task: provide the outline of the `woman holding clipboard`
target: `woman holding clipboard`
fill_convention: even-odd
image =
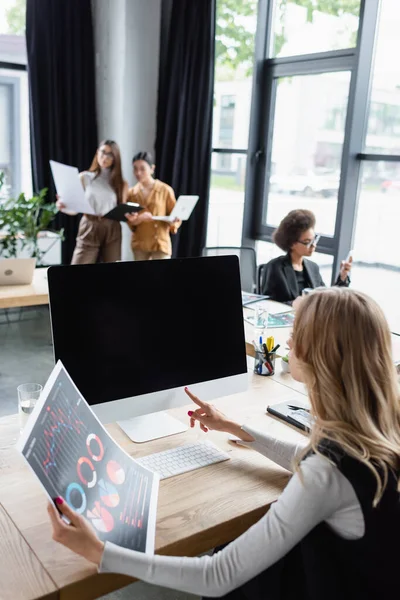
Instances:
[[[134,175],[138,182],[134,187],[129,190],[129,201],[140,205],[145,208],[142,212],[125,216],[133,233],[131,245],[135,260],[171,259],[172,250],[170,234],[176,234],[181,224],[180,220],[176,219],[171,223],[153,220],[153,216],[164,217],[170,215],[176,203],[174,191],[170,186],[153,177],[155,166],[151,155],[147,152],[139,152],[132,159]]]
[[[122,173],[120,151],[118,144],[111,140],[104,140],[100,144],[88,171],[80,172],[80,178],[87,199],[94,211],[95,215],[84,214],[81,219],[71,264],[89,264],[96,263],[99,259],[103,262],[114,262],[121,259],[121,244],[122,238],[120,222],[103,217],[107,213],[118,205],[127,201],[128,189],[128,184],[123,178]],[[61,211],[71,215],[76,214],[66,210],[65,205],[59,197],[56,205]]]

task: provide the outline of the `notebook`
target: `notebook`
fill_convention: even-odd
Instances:
[[[106,218],[117,221],[126,221],[125,213],[134,213],[138,212],[144,208],[137,203],[127,202],[128,203],[123,203],[116,206],[110,211],[103,216]]]

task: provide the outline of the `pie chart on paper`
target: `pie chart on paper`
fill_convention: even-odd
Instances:
[[[115,486],[101,479],[98,483],[99,489],[99,493],[101,500],[105,506],[112,508],[116,507],[119,504],[120,498]]]
[[[114,460],[110,460],[107,464],[107,474],[113,484],[119,485],[123,484],[125,480],[125,472],[123,468]]]
[[[112,516],[106,508],[102,507],[98,501],[96,501],[93,509],[87,511],[87,516],[90,520],[93,526],[100,532],[106,533],[112,531],[114,524],[114,520]]]

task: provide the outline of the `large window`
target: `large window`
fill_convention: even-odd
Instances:
[[[207,246],[241,245],[245,183],[246,159],[248,145],[253,69],[254,46],[257,21],[257,0],[217,0],[216,43],[213,125],[213,147],[209,211],[207,235]]]
[[[400,332],[400,304],[399,300],[400,280],[400,253],[398,241],[400,217],[400,64],[394,58],[400,53],[400,14],[397,0],[384,0],[381,5],[372,82],[372,86],[364,151],[368,159],[363,160],[354,239],[354,252],[353,285],[374,297],[384,309],[393,330]]]
[[[280,252],[273,244],[273,232],[280,221],[291,209],[308,208],[316,214],[317,232],[323,234],[315,256],[328,285],[336,279],[341,262],[353,247],[352,286],[371,294],[383,307],[393,330],[400,332],[400,305],[397,291],[400,287],[400,252],[396,241],[400,219],[400,63],[396,59],[400,51],[400,21],[399,0],[258,0],[258,19],[254,69],[257,74],[253,97],[250,103],[251,66],[249,62],[239,67],[239,49],[249,38],[249,29],[245,24],[250,4],[255,17],[255,3],[236,0],[220,0],[218,22],[213,164],[209,230],[213,245],[239,244],[239,224],[243,223],[241,242],[255,244],[259,263],[266,262]],[[231,56],[235,58],[234,76],[227,77],[225,72]],[[238,148],[248,153],[246,163],[236,161]],[[246,195],[242,222],[239,215],[245,189]],[[249,129],[251,123],[248,146],[245,137]],[[246,183],[242,182],[246,165]],[[236,16],[229,12],[235,7]],[[229,32],[230,42],[223,29]]]
[[[350,80],[350,72],[339,72],[276,78],[275,84],[275,107],[271,156],[271,175],[269,179],[269,194],[265,218],[266,224],[275,227],[289,211],[300,207],[312,210],[316,215],[318,232],[332,236],[335,228],[345,122]]]

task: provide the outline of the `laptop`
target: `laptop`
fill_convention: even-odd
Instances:
[[[195,206],[196,206],[199,196],[191,195],[181,195],[178,199],[170,215],[168,216],[153,216],[153,220],[156,220],[168,222],[173,222],[175,218],[184,221],[188,220],[192,213]]]
[[[15,259],[0,259],[0,286],[17,285],[28,285],[32,283],[36,262],[36,258],[19,258]]]

